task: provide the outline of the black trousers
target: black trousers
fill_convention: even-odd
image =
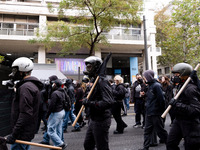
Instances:
[[[144,148],[147,148],[147,150],[150,146],[151,138],[153,130],[154,132],[155,130],[157,134],[161,141],[165,142],[166,144],[168,134],[166,130],[165,131],[164,127],[163,118],[162,120],[161,116],[148,116],[146,115],[145,123],[144,138]]]
[[[118,132],[123,132],[125,127],[127,127],[127,124],[122,120],[121,113],[122,102],[117,102],[113,104],[112,109],[112,114],[117,124],[116,129]]]
[[[141,98],[135,98],[134,110],[136,114],[135,117],[135,121],[137,125],[141,125],[141,114],[143,117],[143,122],[142,123],[144,127],[145,121],[145,113],[144,100]]]
[[[109,139],[108,141],[109,130],[111,123],[111,118],[109,118],[103,121],[94,121],[90,119],[84,143],[84,149],[87,150],[94,150],[96,145],[97,150],[109,150]]]
[[[193,139],[190,135],[192,130],[194,129],[196,133],[200,133],[199,132],[200,129],[197,129],[193,128],[193,124],[192,121],[188,120],[179,120],[175,119],[173,122],[172,127],[171,127],[167,141],[167,150],[180,150],[178,146],[182,138],[184,138],[184,144],[185,150],[200,150],[200,139],[199,135],[194,138]]]

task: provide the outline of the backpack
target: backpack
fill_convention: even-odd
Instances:
[[[71,102],[70,98],[64,88],[64,106],[63,106],[65,111],[69,111],[71,107]]]

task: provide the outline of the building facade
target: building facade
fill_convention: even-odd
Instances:
[[[59,70],[67,76],[78,80],[78,72],[81,72],[84,68],[81,64],[88,55],[87,51],[81,50],[76,52],[75,55],[70,55],[64,58],[58,56],[56,52],[50,52],[46,50],[42,44],[31,44],[27,41],[36,37],[35,34],[37,29],[41,30],[46,27],[47,22],[55,21],[57,17],[57,13],[50,13],[47,7],[47,3],[51,3],[55,5],[59,4],[60,0],[0,0],[0,54],[5,56],[11,64],[12,60],[11,58],[15,58],[23,56],[33,59],[34,63],[45,64],[52,63],[56,63]],[[142,73],[146,69],[145,60],[148,60],[148,69],[153,69],[157,73],[157,61],[156,57],[161,54],[161,49],[156,47],[155,39],[156,29],[154,22],[154,0],[144,0],[144,11],[140,12],[142,21],[145,15],[147,45],[148,51],[148,59],[145,59],[144,40],[144,27],[143,23],[137,26],[130,26],[127,33],[127,27],[119,26],[114,28],[108,33],[104,33],[112,47],[101,47],[100,50],[95,52],[95,55],[103,58],[110,52],[112,52],[112,56],[107,66],[108,68],[108,74],[111,79],[116,74],[121,74],[124,78],[126,82],[133,82],[136,73]],[[70,65],[74,66],[67,69],[62,66]],[[68,14],[74,15],[74,11],[69,10]]]

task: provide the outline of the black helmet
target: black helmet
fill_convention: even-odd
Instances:
[[[83,72],[84,74],[89,76],[89,78],[94,77],[99,68],[102,63],[102,59],[98,57],[94,56],[89,56],[91,57],[87,57],[84,61],[86,66],[86,71]]]
[[[191,65],[186,63],[179,63],[175,65],[174,66],[172,70],[172,73],[179,73],[181,77],[182,76],[189,76],[191,73],[193,69]]]

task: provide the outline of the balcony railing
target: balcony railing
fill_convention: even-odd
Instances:
[[[9,35],[24,36],[34,36],[36,32],[36,30],[32,29],[15,29],[7,28],[3,28],[1,29],[0,30],[0,35]],[[108,40],[143,40],[143,37],[139,34],[124,34],[120,35],[108,33],[103,33],[103,35],[105,35]]]
[[[131,34],[133,35],[127,34],[117,35],[113,34],[103,33],[106,37],[108,40],[143,40],[143,37],[141,35],[137,34]]]
[[[11,35],[26,36],[34,36],[34,32],[35,34],[34,29],[13,29],[7,28],[3,28],[1,29],[0,30],[0,35]]]

